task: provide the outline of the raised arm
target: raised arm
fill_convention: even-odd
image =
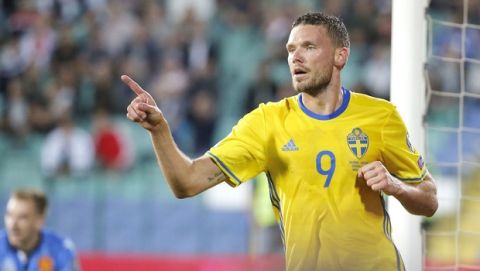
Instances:
[[[137,96],[130,104],[127,109],[127,117],[149,131],[156,156],[160,167],[175,196],[179,198],[191,197],[228,179],[227,177],[213,161],[207,156],[202,156],[196,159],[192,159],[187,156],[179,149],[175,143],[168,124],[161,111],[150,94],[140,87],[136,82],[126,75],[122,75],[121,79]]]
[[[415,215],[432,216],[436,211],[438,207],[438,202],[436,194],[437,189],[432,176],[428,171],[422,182],[411,184],[405,183],[392,176],[381,162],[376,161],[366,165],[359,169],[358,173],[358,177],[365,179],[367,185],[374,191],[383,191],[385,194],[393,196],[398,199],[407,211]]]

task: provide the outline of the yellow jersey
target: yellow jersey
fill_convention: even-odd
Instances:
[[[383,196],[369,188],[363,179],[357,179],[357,169],[370,162],[381,161],[393,176],[405,182],[421,182],[427,172],[421,156],[410,144],[406,128],[395,107],[387,101],[356,93],[343,88],[343,101],[340,107],[330,115],[319,115],[306,108],[302,101],[302,94],[286,98],[278,102],[263,104],[242,118],[227,137],[210,149],[207,153],[229,178],[228,183],[232,186],[237,186],[265,171],[269,179],[271,203],[283,235],[287,270],[311,271],[316,270],[338,271],[345,270],[367,271],[376,270],[404,270],[402,259],[391,239],[391,227]]]

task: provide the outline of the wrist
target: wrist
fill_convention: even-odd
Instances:
[[[170,129],[168,123],[164,122],[165,123],[160,123],[154,126],[149,127],[149,129],[147,129],[149,132],[151,137],[153,138],[157,138],[163,140],[164,140],[169,137],[171,137],[171,134]]]
[[[403,192],[403,187],[401,181],[400,181],[392,176],[391,179],[391,188],[392,188],[389,194],[389,195],[393,196],[397,198],[402,195],[404,191]]]
[[[165,119],[163,119],[156,124],[149,127],[146,129],[151,133],[157,135],[168,134],[170,133],[170,129],[168,123]]]

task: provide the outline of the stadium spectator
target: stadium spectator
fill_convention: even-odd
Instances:
[[[94,159],[94,145],[90,134],[76,125],[68,114],[61,118],[59,125],[47,135],[41,151],[41,164],[44,175],[48,178],[53,178],[61,176],[71,176],[80,177],[89,174],[92,168]]]
[[[29,112],[29,108],[25,90],[22,83],[19,79],[10,80],[7,86],[6,116],[5,125],[6,123],[6,130],[10,132],[13,137],[21,141],[22,141],[28,132],[29,126],[28,120]]]
[[[287,270],[404,270],[403,262],[390,237],[390,224],[383,195],[390,195],[399,200],[408,212],[417,215],[432,216],[438,208],[435,184],[420,155],[410,143],[405,126],[394,105],[386,101],[351,92],[342,86],[340,74],[348,59],[350,43],[347,30],[339,18],[321,13],[308,13],[295,19],[287,44],[288,60],[294,88],[298,94],[274,103],[263,104],[242,118],[229,135],[198,159],[191,159],[182,153],[175,143],[167,121],[151,95],[125,74],[121,79],[138,95],[127,108],[127,117],[149,131],[156,154],[166,179],[177,198],[191,197],[223,182],[235,187],[263,172],[267,172],[271,193],[272,204],[284,238]]]
[[[207,89],[200,89],[192,93],[189,110],[187,114],[187,118],[191,127],[193,134],[193,147],[194,145],[193,153],[197,154],[201,154],[208,150],[212,143],[213,135],[215,130],[216,118],[216,102],[213,92]]]
[[[4,221],[5,221],[5,229],[0,231],[0,270],[5,271],[25,270],[30,271],[76,271],[80,270],[73,244],[70,240],[44,228],[47,211],[48,203],[47,197],[43,192],[31,189],[19,189],[12,193],[7,203]]]
[[[93,141],[94,139],[96,157],[101,167],[108,170],[117,171],[125,170],[131,167],[135,157],[132,148],[119,128],[115,124],[111,118],[110,114],[105,110],[99,109],[94,116],[94,126]]]
[[[29,60],[26,55],[22,48],[19,35],[17,33],[14,35],[12,37],[4,42],[0,54],[0,74],[4,77],[8,78],[12,78],[19,75],[27,69]]]
[[[249,112],[257,107],[261,103],[265,103],[269,101],[276,101],[275,97],[278,87],[276,83],[272,80],[271,75],[271,64],[265,61],[259,65],[256,78],[252,84],[248,89],[246,102],[245,109],[245,113]]]

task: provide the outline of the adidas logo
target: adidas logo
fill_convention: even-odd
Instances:
[[[294,139],[290,139],[287,144],[284,145],[281,150],[284,151],[298,151],[299,149],[295,144],[293,140]]]

